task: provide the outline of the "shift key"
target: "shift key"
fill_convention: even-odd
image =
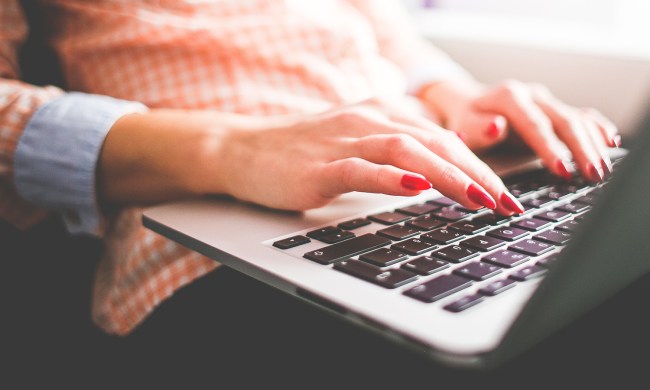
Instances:
[[[330,264],[337,261],[346,259],[359,254],[390,244],[391,240],[370,233],[360,236],[306,253],[302,256],[322,264]]]

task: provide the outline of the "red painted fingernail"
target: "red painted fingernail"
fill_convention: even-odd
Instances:
[[[612,173],[613,169],[613,168],[610,161],[600,158],[602,159],[600,160],[602,169],[605,175],[608,176]]]
[[[432,187],[431,183],[425,179],[423,177],[411,174],[406,174],[402,176],[401,182],[402,186],[408,189],[413,190],[426,190]]]
[[[572,175],[567,167],[566,163],[562,160],[558,159],[556,163],[556,170],[558,175],[567,180],[571,180],[572,179]]]
[[[590,163],[589,162],[588,167],[589,177],[591,181],[596,182],[602,182],[603,180],[604,174],[601,168],[596,167],[594,164]]]
[[[493,138],[497,138],[500,134],[500,130],[495,121],[491,122],[488,128],[486,133],[488,137]]]
[[[520,214],[525,212],[525,208],[521,204],[513,195],[507,192],[503,192],[500,197],[500,201],[503,206],[509,210],[514,212]]]
[[[611,141],[613,145],[611,145],[617,147],[615,148],[620,148],[621,146],[621,136],[619,135],[614,135],[616,136],[612,137]]]
[[[496,203],[492,197],[483,189],[476,184],[472,183],[467,189],[466,193],[469,199],[475,203],[490,209],[496,209]]]
[[[465,142],[465,138],[464,137],[461,133],[454,131],[454,132],[458,137],[461,141]]]

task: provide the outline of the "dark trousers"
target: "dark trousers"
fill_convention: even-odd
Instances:
[[[479,383],[484,388],[511,388],[556,386],[566,380],[580,380],[580,384],[621,384],[645,376],[650,339],[647,301],[650,297],[650,280],[647,276],[583,318],[500,368],[487,372],[451,369],[428,359],[416,351],[406,349],[226,267],[222,267],[179,291],[165,302],[128,337],[107,336],[92,324],[90,313],[92,281],[102,245],[95,239],[67,236],[58,220],[50,220],[26,232],[19,232],[5,224],[0,224],[1,265],[3,310],[0,355],[5,364],[0,370],[0,382],[15,375],[24,384],[34,380],[66,384],[78,383],[94,388],[104,385],[179,385],[194,381],[215,385],[258,386],[304,388],[334,387],[339,388],[404,388],[414,385],[465,387]]]

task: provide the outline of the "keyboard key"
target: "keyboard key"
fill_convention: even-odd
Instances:
[[[549,221],[554,222],[558,222],[570,217],[571,213],[556,209],[552,209],[554,210],[545,211],[534,215],[535,218],[543,219]]]
[[[527,218],[529,219],[524,219],[511,223],[511,226],[518,227],[530,231],[538,231],[550,226],[551,226],[551,222],[543,220],[534,218]]]
[[[506,223],[512,219],[512,217],[491,213],[490,213],[471,219],[475,222],[480,222],[488,224],[494,226],[500,225]]]
[[[488,229],[491,225],[478,221],[479,222],[469,221],[460,221],[449,225],[448,228],[454,230],[459,231],[465,234],[474,234]]]
[[[551,268],[553,265],[557,260],[559,256],[559,253],[554,253],[541,259],[536,262],[536,265],[541,266],[547,268]]]
[[[545,268],[534,265],[518,270],[509,276],[512,279],[518,281],[525,281],[539,277],[547,273],[547,269]]]
[[[554,200],[550,198],[545,196],[542,196],[537,198],[524,201],[522,204],[526,209],[533,208],[542,208],[551,204],[555,201]]]
[[[472,282],[465,278],[452,274],[450,275],[443,275],[438,277],[405,291],[404,294],[411,297],[427,303],[436,301],[471,286]]]
[[[413,219],[406,222],[406,225],[414,227],[421,230],[426,231],[438,228],[446,225],[447,223],[443,221],[437,219],[429,215],[425,215]]]
[[[492,265],[482,262],[472,262],[453,271],[453,273],[476,281],[480,281],[485,280],[502,272],[502,269],[494,265]]]
[[[377,236],[373,234],[366,234],[361,236],[360,236],[313,251],[304,254],[303,257],[317,262],[323,264],[329,264],[336,261],[341,260],[373,250],[391,243],[389,239]]]
[[[529,234],[528,231],[519,228],[513,227],[500,227],[502,228],[493,229],[485,234],[501,239],[509,241],[514,241],[518,239],[526,236]]]
[[[453,207],[455,208],[455,209],[466,213],[475,214],[480,213],[486,210],[485,206],[478,209],[471,209],[458,205]]]
[[[465,240],[460,242],[460,246],[461,245],[480,251],[487,252],[497,248],[501,246],[505,245],[505,242],[496,238],[487,236],[477,236]]]
[[[300,235],[295,236],[291,237],[274,242],[272,246],[282,249],[287,249],[302,245],[311,242],[310,238]]]
[[[534,256],[538,256],[551,250],[555,247],[550,244],[530,239],[526,239],[518,242],[514,244],[510,245],[508,249],[523,253],[529,255]]]
[[[421,235],[420,238],[427,241],[439,244],[448,244],[459,240],[465,237],[465,235],[459,232],[452,231],[445,228],[439,228],[427,233]]]
[[[567,189],[566,187],[556,186],[552,186],[549,192],[545,195],[549,198],[555,200],[559,200],[564,199],[572,195],[572,192]]]
[[[317,240],[319,240],[326,243],[331,244],[346,240],[352,238],[356,236],[355,234],[349,231],[340,230],[339,232],[330,234],[322,237]]]
[[[445,309],[452,312],[460,312],[472,307],[481,302],[485,300],[484,296],[477,294],[472,294],[474,295],[469,295],[462,298],[458,300],[444,306],[444,310]]]
[[[557,207],[558,210],[560,210],[575,214],[583,212],[588,210],[592,207],[588,205],[587,204],[578,202],[573,202],[575,203],[570,203],[560,206]]]
[[[456,245],[453,245],[433,251],[430,255],[441,259],[455,263],[459,263],[467,260],[476,256],[479,254],[477,251]]]
[[[556,230],[550,230],[538,234],[533,237],[533,239],[548,243],[555,245],[564,245],[570,240],[571,236],[569,233]]]
[[[333,226],[328,226],[319,229],[308,232],[306,235],[314,239],[319,239],[330,234],[336,233],[341,231],[342,230],[338,228]]]
[[[597,202],[597,195],[591,192],[587,194],[575,199],[574,202],[577,202],[592,206]]]
[[[438,198],[427,201],[427,203],[431,203],[446,207],[447,207],[459,204],[454,200],[444,196],[439,198]]]
[[[532,189],[527,186],[522,186],[521,184],[518,183],[514,184],[506,185],[510,193],[517,198],[529,195],[533,192],[533,189]]]
[[[447,207],[444,207],[432,213],[431,215],[441,220],[446,221],[453,222],[457,221],[466,217],[471,214],[456,209]]]
[[[437,245],[423,241],[424,240],[414,238],[391,245],[391,248],[404,252],[411,255],[416,255],[421,254],[429,250],[434,249],[438,246]]]
[[[573,193],[580,193],[585,191],[591,188],[591,185],[582,179],[583,178],[575,177],[571,182],[566,184],[562,184],[561,186],[567,190]]]
[[[448,262],[429,256],[421,256],[405,263],[401,266],[403,268],[421,275],[429,275],[439,271],[447,268],[450,266]]]
[[[556,227],[556,231],[557,230],[565,231],[571,233],[576,231],[576,230],[579,226],[579,222],[575,220],[570,220],[564,222]]]
[[[333,268],[348,274],[387,288],[395,288],[413,281],[417,279],[417,275],[402,269],[396,269],[382,270],[379,268],[358,260],[347,260],[334,264]]]
[[[353,230],[371,224],[371,221],[368,220],[364,218],[358,218],[353,220],[345,221],[343,222],[338,224],[338,227],[342,229],[349,230]]]
[[[480,289],[479,292],[484,295],[493,296],[497,295],[515,286],[516,282],[511,279],[504,279],[495,281]]]
[[[391,225],[399,223],[407,220],[411,218],[410,216],[396,212],[386,212],[368,216],[368,219],[386,225]]]
[[[489,255],[483,257],[483,261],[500,266],[500,267],[511,268],[528,261],[530,257],[526,255],[520,253],[507,250],[502,250]]]
[[[376,233],[391,239],[394,241],[399,241],[416,235],[420,233],[418,229],[406,226],[400,225],[394,225],[387,228],[379,230]]]
[[[407,255],[401,252],[392,249],[386,248],[380,248],[371,252],[361,255],[359,259],[370,263],[379,267],[385,267],[398,262],[407,258]]]
[[[428,204],[419,204],[406,207],[397,209],[396,211],[405,214],[413,216],[419,216],[430,213],[437,210],[441,208],[441,206],[434,204],[426,203]]]

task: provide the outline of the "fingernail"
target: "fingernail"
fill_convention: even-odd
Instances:
[[[611,143],[612,143],[614,147],[619,148],[621,147],[621,136],[619,135],[615,135],[615,136],[611,138]]]
[[[611,161],[606,160],[603,158],[600,159],[602,169],[605,175],[608,176],[612,174],[613,168],[611,164]]]
[[[594,164],[590,163],[588,165],[589,179],[594,182],[602,182],[603,180],[604,174],[601,168],[596,167]]]
[[[465,137],[460,133],[456,131],[453,132],[458,136],[458,137],[461,141],[465,142]]]
[[[558,159],[556,163],[556,171],[558,175],[567,180],[571,180],[572,179],[572,175],[567,167],[566,163],[562,160]]]
[[[495,121],[491,122],[488,128],[486,133],[488,137],[493,138],[497,138],[500,134],[500,130]]]
[[[500,197],[500,201],[503,206],[509,210],[514,212],[520,214],[525,212],[525,208],[521,204],[513,195],[508,192],[503,192]]]
[[[496,209],[496,203],[492,197],[483,189],[476,184],[472,183],[467,189],[466,193],[469,199],[475,203],[490,209]]]
[[[413,190],[426,190],[432,187],[431,183],[425,179],[423,177],[411,174],[406,174],[402,176],[401,182],[402,186],[408,189]]]

